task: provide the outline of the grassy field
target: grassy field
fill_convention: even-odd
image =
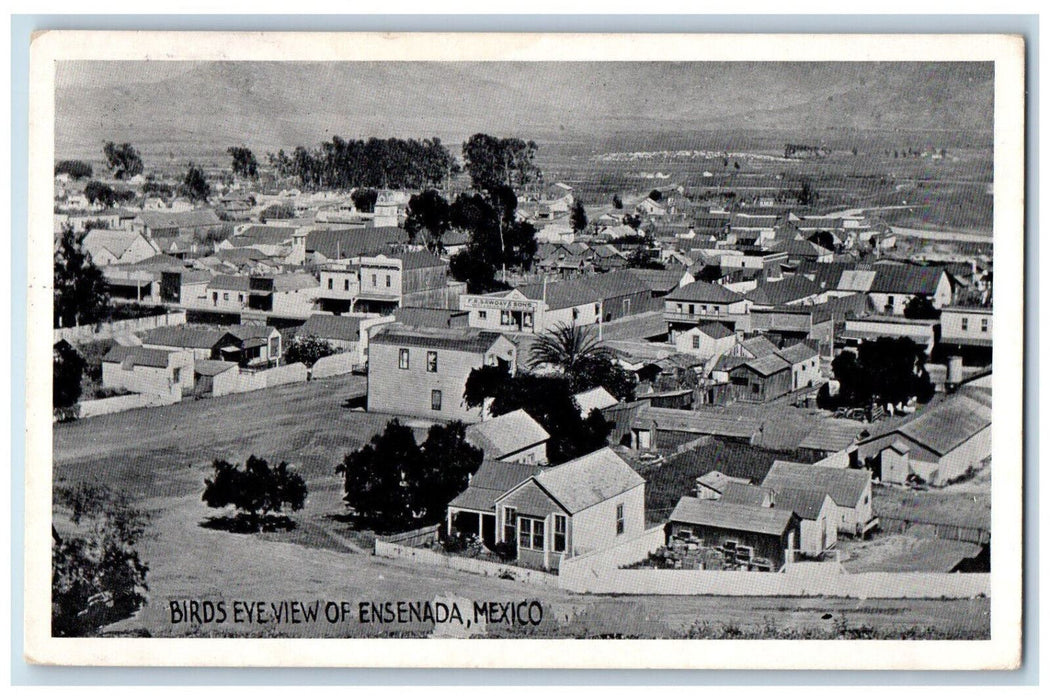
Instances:
[[[318,637],[431,635],[432,623],[383,625],[360,622],[357,613],[359,603],[394,601],[539,601],[545,614],[536,634],[580,636],[683,637],[700,622],[720,630],[763,624],[767,617],[783,629],[832,630],[830,615],[893,637],[916,627],[955,637],[988,636],[988,600],[868,601],[837,599],[779,599],[681,597],[587,596],[443,569],[423,570],[368,554],[367,535],[351,532],[342,521],[341,483],[332,469],[346,451],[357,448],[390,419],[349,409],[343,404],[364,390],[364,378],[346,377],[100,417],[54,427],[55,483],[96,480],[129,492],[152,519],[141,553],[148,566],[149,602],[137,615],[110,627],[107,634],[167,636],[285,636]],[[310,494],[304,511],[294,515],[299,527],[290,532],[245,535],[201,527],[211,513],[200,497],[210,462],[218,456],[241,461],[251,453],[292,462],[306,477]],[[309,622],[234,621],[231,614],[224,624],[172,620],[171,603],[206,601],[278,603],[296,600],[304,605],[347,602],[352,613],[332,623],[320,617]],[[517,631],[491,624],[469,633],[499,636]],[[412,423],[422,433],[425,424]]]

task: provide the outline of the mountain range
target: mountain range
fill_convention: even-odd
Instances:
[[[56,152],[59,157],[98,158],[103,141],[132,142],[146,154],[221,154],[227,146],[243,143],[259,152],[316,144],[336,134],[346,138],[437,136],[453,145],[479,131],[537,139],[728,130],[754,131],[885,130],[991,133],[994,77],[991,63],[975,63],[541,62],[78,62],[59,63],[56,75]]]

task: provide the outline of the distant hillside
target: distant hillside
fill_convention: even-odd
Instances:
[[[316,143],[332,136],[437,136],[454,144],[479,131],[547,139],[567,134],[668,133],[687,131],[801,129],[992,131],[992,64],[814,63],[768,64],[744,63],[376,63],[230,62],[163,65],[80,62],[59,65],[56,101],[56,149],[59,157],[95,157],[104,140],[131,141],[148,155],[220,153],[229,145],[243,142],[260,152]]]

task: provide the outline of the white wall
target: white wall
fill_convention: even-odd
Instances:
[[[644,529],[644,483],[621,495],[601,502],[572,516],[572,530],[571,553],[575,556],[609,547],[620,541],[625,541],[642,533]],[[616,505],[624,503],[624,532],[619,536],[616,532]]]

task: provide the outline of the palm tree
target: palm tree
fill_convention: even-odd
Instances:
[[[592,326],[579,326],[560,323],[552,329],[537,337],[531,348],[528,363],[530,369],[543,365],[551,365],[559,368],[563,373],[570,374],[582,361],[609,356],[609,351],[598,338]]]

